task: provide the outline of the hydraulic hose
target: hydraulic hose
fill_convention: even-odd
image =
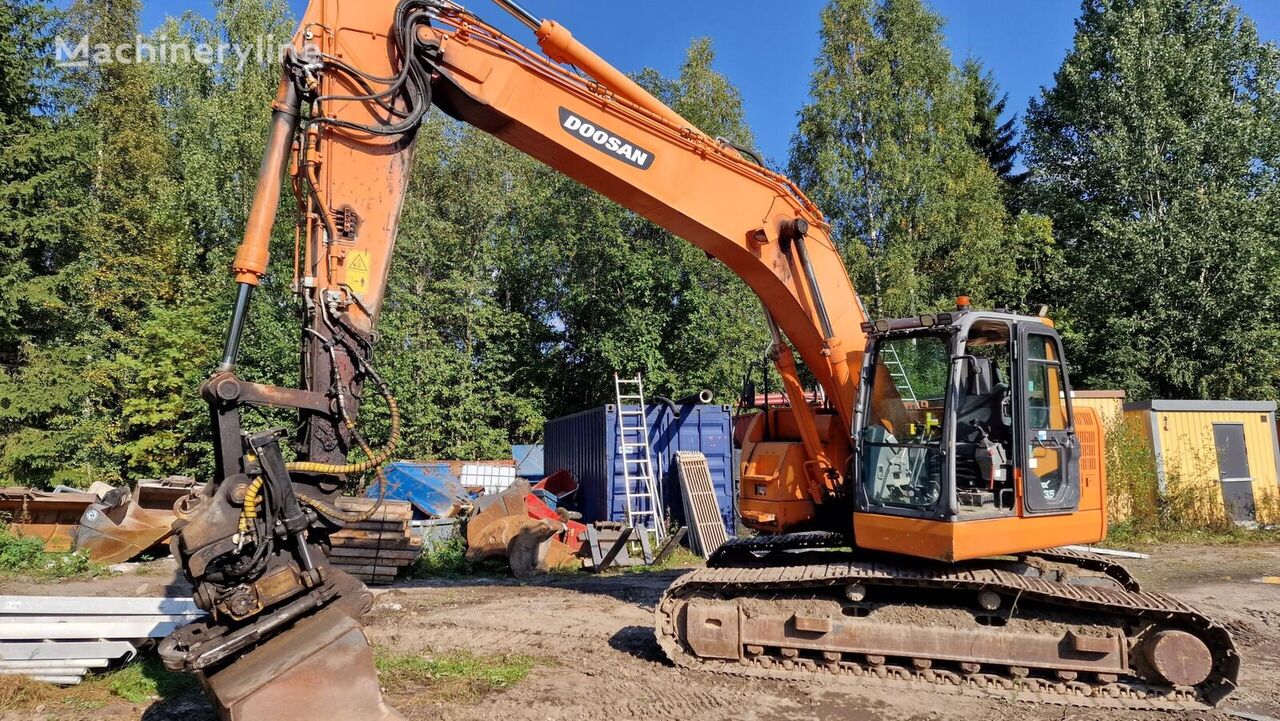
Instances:
[[[390,420],[390,430],[387,442],[381,452],[375,452],[357,428],[346,408],[343,388],[337,373],[337,362],[332,343],[316,332],[316,337],[325,343],[332,360],[331,366],[337,391],[339,413],[344,424],[361,450],[366,454],[366,460],[360,463],[340,465],[299,462],[287,464],[286,469],[290,471],[325,473],[337,475],[360,473],[372,469],[376,470],[379,489],[377,501],[367,510],[359,513],[347,513],[321,500],[299,495],[300,501],[324,515],[343,523],[357,523],[369,519],[382,507],[385,497],[387,482],[381,467],[393,454],[400,440],[401,421],[397,402],[384,379],[367,363],[361,361],[361,364],[388,405]]]
[[[379,393],[385,400],[388,406],[390,429],[387,441],[382,449],[361,462],[341,465],[311,462],[293,462],[286,464],[286,469],[290,472],[342,475],[362,473],[378,467],[390,459],[400,441],[401,421],[398,404],[384,381],[375,374],[371,374]],[[347,429],[356,434],[357,430],[351,418],[344,413],[343,422]]]
[[[259,476],[252,481],[248,487],[243,502],[243,507],[239,523],[238,530],[242,538],[248,534],[252,526],[253,519],[256,518],[259,498],[264,482],[263,477]]]
[[[299,501],[328,517],[346,524],[363,522],[367,520],[380,510],[385,499],[387,482],[383,469],[379,466],[376,470],[379,489],[377,501],[366,511],[355,513],[347,513],[323,501],[299,494]],[[368,454],[373,453],[363,438],[359,438],[358,442],[361,448]]]

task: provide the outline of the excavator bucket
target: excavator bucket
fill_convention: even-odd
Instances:
[[[483,499],[477,505],[478,511],[467,522],[467,560],[473,562],[490,558],[507,558],[513,572],[517,577],[526,578],[545,573],[556,568],[581,567],[581,560],[576,549],[569,544],[569,523],[552,512],[542,513],[536,519],[530,509],[531,488],[526,481],[518,481],[497,495]],[[546,507],[533,496],[534,502],[545,511]]]
[[[113,489],[100,500],[90,505],[81,516],[75,540],[75,549],[87,552],[92,561],[103,564],[113,564],[127,561],[162,543],[172,534],[173,522],[179,518],[174,505],[199,489],[194,479],[175,476],[158,481],[140,480],[132,492],[122,488]]]
[[[215,672],[202,674],[201,680],[223,721],[316,721],[320,719],[340,719],[344,721],[403,721],[403,717],[384,702],[370,646],[358,622],[341,608],[331,606],[297,623],[294,627],[238,658],[229,665]]]

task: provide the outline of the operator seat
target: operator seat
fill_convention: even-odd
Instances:
[[[1004,410],[1005,399],[1009,396],[1010,386],[1001,379],[998,367],[988,358],[975,357],[965,364],[960,386],[961,394],[956,409],[956,483],[959,488],[985,488],[989,484],[975,456],[993,443],[1001,446],[1007,459],[1011,450],[1012,428]]]

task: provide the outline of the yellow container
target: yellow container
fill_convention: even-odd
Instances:
[[[1274,507],[1280,481],[1280,444],[1277,440],[1276,403],[1269,401],[1190,401],[1155,400],[1123,405],[1126,421],[1139,425],[1151,442],[1160,492],[1167,500],[1180,498],[1199,506],[1203,514],[1221,513],[1225,509],[1227,517],[1239,522],[1276,522],[1280,519],[1259,517],[1261,511]]]
[[[1098,412],[1104,428],[1111,428],[1122,419],[1124,408],[1125,390],[1073,390],[1071,394],[1073,407],[1077,408],[1084,407],[1092,408]]]

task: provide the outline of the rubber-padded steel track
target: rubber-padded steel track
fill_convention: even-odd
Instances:
[[[1161,594],[1141,592],[1124,568],[1094,554],[1055,550],[1032,554],[1053,562],[1069,564],[1114,578],[1116,585],[1075,585],[1017,573],[992,563],[928,564],[895,558],[864,559],[852,554],[794,552],[796,545],[785,539],[734,544],[719,556],[718,566],[695,570],[676,580],[656,607],[657,638],[668,657],[681,667],[738,675],[805,679],[836,674],[860,677],[859,683],[924,684],[941,691],[996,696],[1069,705],[1161,709],[1200,709],[1217,704],[1235,689],[1240,659],[1226,629],[1177,599]],[[764,598],[807,590],[831,596],[834,587],[853,583],[934,592],[940,597],[971,598],[974,591],[991,590],[1017,598],[1021,607],[1043,607],[1125,620],[1136,627],[1150,624],[1181,629],[1201,639],[1210,650],[1214,665],[1208,679],[1194,687],[1163,687],[1131,677],[1089,681],[1090,673],[1070,681],[1024,674],[1016,676],[1007,668],[984,666],[981,674],[949,670],[945,661],[930,668],[863,663],[853,652],[833,661],[766,653],[733,661],[696,657],[681,638],[678,619],[681,607],[698,598]],[[828,534],[807,534],[799,540],[802,547],[830,547],[836,538]],[[744,562],[741,552],[785,550],[791,551]]]

